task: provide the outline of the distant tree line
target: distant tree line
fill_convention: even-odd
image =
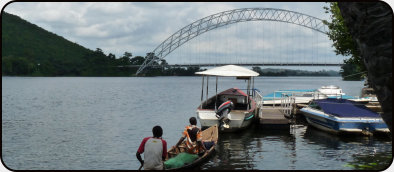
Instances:
[[[15,76],[130,76],[132,71],[136,69],[130,68],[120,68],[116,66],[123,65],[128,65],[132,64],[135,60],[143,59],[143,57],[138,56],[132,59],[131,58],[131,53],[126,52],[123,56],[119,58],[115,58],[115,55],[112,54],[106,55],[98,47],[96,51],[88,52],[78,60],[72,61],[66,59],[62,59],[52,58],[39,60],[25,57],[23,56],[15,57],[11,56],[7,56],[2,58],[2,75]]]
[[[332,70],[310,71],[300,70],[282,69],[271,69],[273,68],[262,69],[259,67],[253,67],[252,70],[260,74],[260,76],[339,76],[339,72],[337,72]]]

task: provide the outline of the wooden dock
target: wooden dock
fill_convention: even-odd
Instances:
[[[260,109],[259,118],[259,120],[260,124],[264,126],[275,127],[283,128],[284,126],[285,128],[289,127],[290,121],[290,120],[286,118],[280,110],[280,107],[275,108],[271,106],[265,107],[265,106]]]

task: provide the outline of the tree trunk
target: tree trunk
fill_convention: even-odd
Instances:
[[[368,71],[368,79],[375,92],[382,107],[383,113],[381,116],[391,131],[392,131],[392,16],[393,14],[389,5],[383,2],[337,2],[345,22],[353,38],[357,44],[360,50],[360,54]]]

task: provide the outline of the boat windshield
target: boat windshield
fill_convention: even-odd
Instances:
[[[316,109],[321,110],[321,108],[318,104],[313,101],[309,104],[309,107]]]

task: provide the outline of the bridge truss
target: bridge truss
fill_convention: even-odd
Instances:
[[[163,60],[166,56],[185,43],[194,38],[204,33],[217,28],[236,23],[250,21],[273,21],[294,24],[305,27],[324,34],[327,32],[327,27],[321,19],[301,13],[281,9],[267,8],[244,8],[242,9],[236,9],[222,12],[205,17],[186,26],[176,32],[161,43],[151,52],[147,54],[145,60],[136,73],[137,75],[143,71],[146,67],[154,65],[154,61],[158,63]]]

